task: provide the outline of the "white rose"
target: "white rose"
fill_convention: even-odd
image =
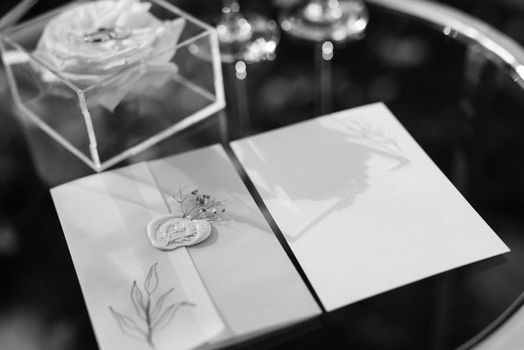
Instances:
[[[49,22],[45,28],[33,55],[49,67],[81,89],[86,89],[89,104],[99,104],[110,110],[114,109],[123,98],[135,96],[152,86],[161,86],[178,68],[170,61],[174,55],[177,42],[185,23],[184,19],[180,18],[170,21],[162,21],[148,12],[152,4],[135,0],[102,0],[79,4],[63,12]],[[51,73],[43,76],[48,81],[55,79]],[[117,78],[109,78],[120,72]],[[96,84],[96,88],[87,88]]]

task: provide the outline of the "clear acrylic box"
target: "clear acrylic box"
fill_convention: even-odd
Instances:
[[[183,26],[173,52],[173,47],[138,60],[131,60],[117,70],[95,77],[95,84],[91,75],[88,83],[69,72],[64,72],[52,66],[35,53],[41,36],[49,21],[76,6],[81,6],[89,2],[77,1],[15,27],[4,33],[1,40],[2,56],[14,101],[26,128],[38,128],[94,170],[101,171],[139,153],[165,139],[186,130],[224,108],[225,104],[218,43],[215,29],[162,0],[140,1],[140,4],[150,3],[149,13],[161,21],[173,21],[182,17]],[[168,64],[170,68],[156,71],[151,62],[161,60],[163,65]]]

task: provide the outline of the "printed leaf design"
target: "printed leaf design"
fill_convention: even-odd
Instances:
[[[195,306],[194,304],[184,301],[172,304],[164,310],[163,307],[169,295],[173,292],[174,288],[170,289],[164,293],[157,299],[153,297],[159,286],[159,281],[156,269],[157,262],[150,267],[149,272],[144,282],[144,294],[140,289],[135,280],[131,288],[130,296],[133,306],[140,319],[139,323],[130,317],[120,313],[110,306],[108,306],[119,327],[124,333],[132,337],[145,341],[152,349],[156,349],[153,341],[153,337],[155,333],[169,324],[180,307],[186,305],[191,306]]]
[[[109,307],[112,313],[117,321],[119,326],[123,332],[131,336],[136,338],[141,339],[146,336],[146,335],[134,321],[134,320],[127,316],[121,314],[115,310],[111,307]]]
[[[143,298],[142,293],[138,287],[135,280],[134,280],[133,285],[131,291],[131,299],[135,309],[137,313],[141,318],[145,319],[146,315],[145,311],[146,307]]]
[[[174,289],[175,288],[172,288],[169,290],[160,297],[157,302],[151,314],[151,318],[154,319],[156,318],[161,310],[165,300],[168,296]]]
[[[153,327],[157,329],[161,329],[168,325],[170,323],[174,316],[176,312],[181,306],[188,305],[193,306],[193,304],[186,302],[180,302],[171,305],[161,313],[157,320],[153,322]]]
[[[157,265],[157,263],[155,263],[150,269],[147,277],[144,283],[144,288],[146,291],[148,295],[149,295],[153,294],[156,290],[158,286],[158,277],[156,269]]]

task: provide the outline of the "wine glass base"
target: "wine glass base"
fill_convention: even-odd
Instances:
[[[315,2],[313,1],[293,7],[281,16],[280,20],[281,28],[290,35],[297,38],[318,42],[330,41],[341,43],[362,38],[363,37],[369,20],[369,16],[365,4],[359,0],[339,0],[335,7],[329,5],[329,2]]]
[[[240,60],[244,61],[248,63],[253,63],[265,60],[273,60],[276,55],[276,50],[280,37],[279,27],[275,21],[259,15],[248,15],[244,18],[250,27],[250,35],[245,35],[245,33],[240,33],[235,39],[235,33],[225,33],[222,29],[222,35],[219,34],[220,50],[223,63],[233,63]]]

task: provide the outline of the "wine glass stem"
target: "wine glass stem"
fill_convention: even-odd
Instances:
[[[332,65],[331,61],[333,57],[333,48],[331,42],[327,41],[323,43],[315,43],[315,69],[317,78],[319,82],[317,96],[317,105],[316,110],[317,114],[322,115],[332,111]]]

